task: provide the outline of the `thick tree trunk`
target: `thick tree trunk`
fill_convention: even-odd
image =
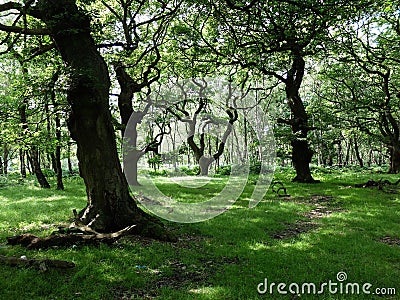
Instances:
[[[2,156],[0,156],[0,175],[3,175],[4,173],[3,167],[3,163]]]
[[[202,176],[208,176],[209,172],[209,168],[211,164],[211,163],[215,161],[214,157],[211,156],[211,157],[202,156],[199,160],[200,174]]]
[[[305,66],[304,60],[300,54],[294,54],[293,63],[285,81],[285,88],[287,99],[292,115],[292,119],[285,122],[290,124],[291,126],[294,137],[291,143],[292,149],[292,159],[293,165],[296,171],[296,177],[291,181],[298,182],[312,183],[316,181],[312,177],[309,165],[310,164],[313,153],[309,146],[307,136],[309,130],[308,123],[308,117],[304,105],[300,96],[299,92],[304,74]]]
[[[101,232],[112,232],[136,223],[137,232],[155,237],[164,238],[160,225],[150,221],[150,217],[139,209],[129,193],[128,185],[122,171],[118,156],[114,130],[111,120],[111,114],[109,108],[109,96],[110,80],[107,66],[104,60],[97,50],[93,39],[90,34],[90,24],[89,19],[76,5],[75,0],[40,0],[38,4],[39,11],[38,16],[45,22],[62,57],[71,72],[71,83],[67,95],[67,100],[71,108],[68,125],[72,138],[77,142],[77,153],[80,173],[85,182],[88,201],[86,207],[79,213],[80,221],[90,226],[95,230]]]
[[[396,146],[392,146],[390,149],[390,164],[389,173],[392,174],[396,174],[400,172],[400,147]]]

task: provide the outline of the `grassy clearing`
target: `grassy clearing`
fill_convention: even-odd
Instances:
[[[270,190],[262,202],[254,209],[247,208],[248,200],[254,187],[250,181],[242,195],[231,210],[209,221],[193,224],[165,223],[180,236],[179,242],[173,244],[135,238],[123,238],[115,246],[87,247],[77,247],[39,251],[28,251],[23,248],[5,246],[7,236],[28,232],[39,235],[47,235],[61,223],[68,223],[73,208],[82,208],[85,203],[85,193],[82,181],[76,178],[65,179],[66,191],[40,190],[32,181],[0,186],[0,254],[41,258],[65,259],[76,263],[76,269],[65,271],[51,270],[45,273],[30,269],[13,268],[0,265],[0,299],[231,299],[294,299],[293,295],[282,296],[277,293],[261,295],[257,294],[257,285],[266,278],[271,282],[297,283],[312,282],[319,284],[331,280],[336,283],[337,272],[346,272],[348,278],[346,282],[362,283],[369,282],[373,287],[396,288],[398,296],[384,296],[385,299],[400,299],[400,246],[384,244],[379,239],[388,236],[395,240],[400,238],[400,195],[374,189],[357,189],[350,186],[371,179],[388,179],[395,182],[396,176],[384,174],[371,174],[367,172],[346,172],[320,170],[315,170],[315,177],[324,181],[316,185],[290,183],[293,174],[287,171],[276,173],[276,178],[284,183],[291,198],[278,198]],[[160,179],[159,186],[168,193],[180,197],[181,201],[200,200],[221,190],[226,179],[207,184],[207,190],[181,189],[173,185],[167,185]],[[327,292],[321,295],[301,295],[301,299],[383,299],[376,295],[332,295]],[[302,222],[311,222],[315,225],[304,231],[277,239],[276,234],[301,226]],[[321,204],[328,213],[320,217],[309,220],[306,214],[315,210]],[[319,204],[318,199],[328,199]]]

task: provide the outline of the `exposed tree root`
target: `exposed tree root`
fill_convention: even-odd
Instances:
[[[379,181],[375,181],[371,179],[366,182],[367,183],[355,184],[356,189],[357,188],[361,188],[374,187],[378,187],[379,190],[383,190],[383,187],[389,185],[397,185],[400,183],[400,179],[393,183],[392,183],[388,180],[384,180],[380,179]]]
[[[81,227],[60,228],[59,231],[47,237],[42,238],[29,234],[24,234],[7,238],[7,240],[9,245],[21,245],[26,247],[29,249],[45,249],[53,247],[67,247],[75,245],[91,245],[98,246],[101,242],[110,245],[114,243],[118,239],[123,236],[131,233],[135,226],[133,225],[114,233],[104,234],[95,232],[87,226]]]
[[[129,235],[137,235],[154,239],[171,242],[177,241],[177,237],[173,233],[169,232],[159,220],[149,215],[143,214],[143,218],[138,220],[137,224],[128,226],[115,232],[107,233],[99,232],[82,222],[76,210],[73,210],[74,216],[73,223],[68,227],[59,227],[58,231],[53,232],[50,236],[42,238],[29,234],[24,234],[7,238],[9,245],[21,245],[30,249],[45,249],[55,247],[66,247],[87,245],[96,246],[102,243],[110,245],[115,243],[121,237]]]
[[[23,256],[19,258],[17,257],[13,257],[1,256],[0,254],[0,263],[12,266],[32,267],[33,268],[38,269],[43,272],[48,270],[50,268],[55,268],[66,269],[75,267],[75,264],[71,262],[61,260],[41,259],[27,259],[27,258]]]
[[[385,244],[390,245],[400,246],[400,239],[395,237],[386,236],[382,238],[379,241]]]

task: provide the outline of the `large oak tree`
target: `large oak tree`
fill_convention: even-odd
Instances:
[[[0,24],[0,30],[11,33],[31,35],[49,35],[69,71],[69,87],[67,93],[67,100],[70,106],[70,114],[68,120],[68,126],[71,136],[76,142],[80,173],[86,185],[87,205],[79,214],[80,221],[98,231],[105,232],[114,231],[135,224],[136,232],[152,236],[166,237],[158,222],[138,208],[135,202],[129,193],[128,185],[122,171],[118,156],[114,129],[112,125],[109,104],[110,77],[107,65],[98,50],[91,33],[90,18],[82,9],[78,8],[75,0],[41,0],[37,1],[27,1],[25,5],[14,2],[8,2],[0,5],[0,12],[13,10],[31,16],[45,25],[40,28],[28,28],[25,21],[25,26],[19,27],[17,21],[10,25]]]

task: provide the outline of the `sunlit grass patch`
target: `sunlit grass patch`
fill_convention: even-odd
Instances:
[[[60,259],[74,262],[77,267],[68,271],[51,270],[41,274],[37,270],[16,268],[0,265],[0,290],[4,299],[146,299],[254,299],[263,298],[256,290],[258,284],[266,278],[275,282],[323,282],[335,279],[338,272],[345,271],[352,282],[370,282],[375,286],[399,288],[397,279],[400,275],[400,246],[382,242],[383,238],[394,240],[400,239],[400,201],[398,195],[375,189],[357,189],[352,186],[371,178],[378,180],[385,174],[342,174],[334,170],[330,173],[319,173],[324,182],[316,185],[291,183],[292,173],[276,173],[275,178],[281,180],[291,197],[278,197],[269,190],[263,200],[254,208],[247,207],[255,183],[250,181],[231,209],[213,219],[194,224],[164,223],[180,237],[178,243],[167,243],[137,238],[122,238],[114,246],[86,247],[74,247],[32,251],[19,247],[5,247],[6,236],[22,233],[31,233],[43,236],[50,234],[60,223],[67,224],[72,216],[72,209],[84,208],[86,202],[85,189],[80,178],[66,178],[66,191],[41,190],[31,182],[2,187],[0,191],[0,255]],[[211,180],[201,187],[181,187],[175,183],[171,183],[164,177],[156,177],[156,183],[160,190],[184,202],[196,200],[202,201],[221,192],[228,179],[224,177]],[[307,221],[307,213],[315,209],[317,204],[326,206],[332,212],[312,220],[316,227],[277,239],[275,235]],[[337,299],[333,295],[325,294],[318,299]],[[395,181],[396,175],[385,175],[390,181]],[[288,299],[275,294],[273,299]],[[303,299],[316,299],[302,294]],[[354,295],[345,299],[361,299]]]

